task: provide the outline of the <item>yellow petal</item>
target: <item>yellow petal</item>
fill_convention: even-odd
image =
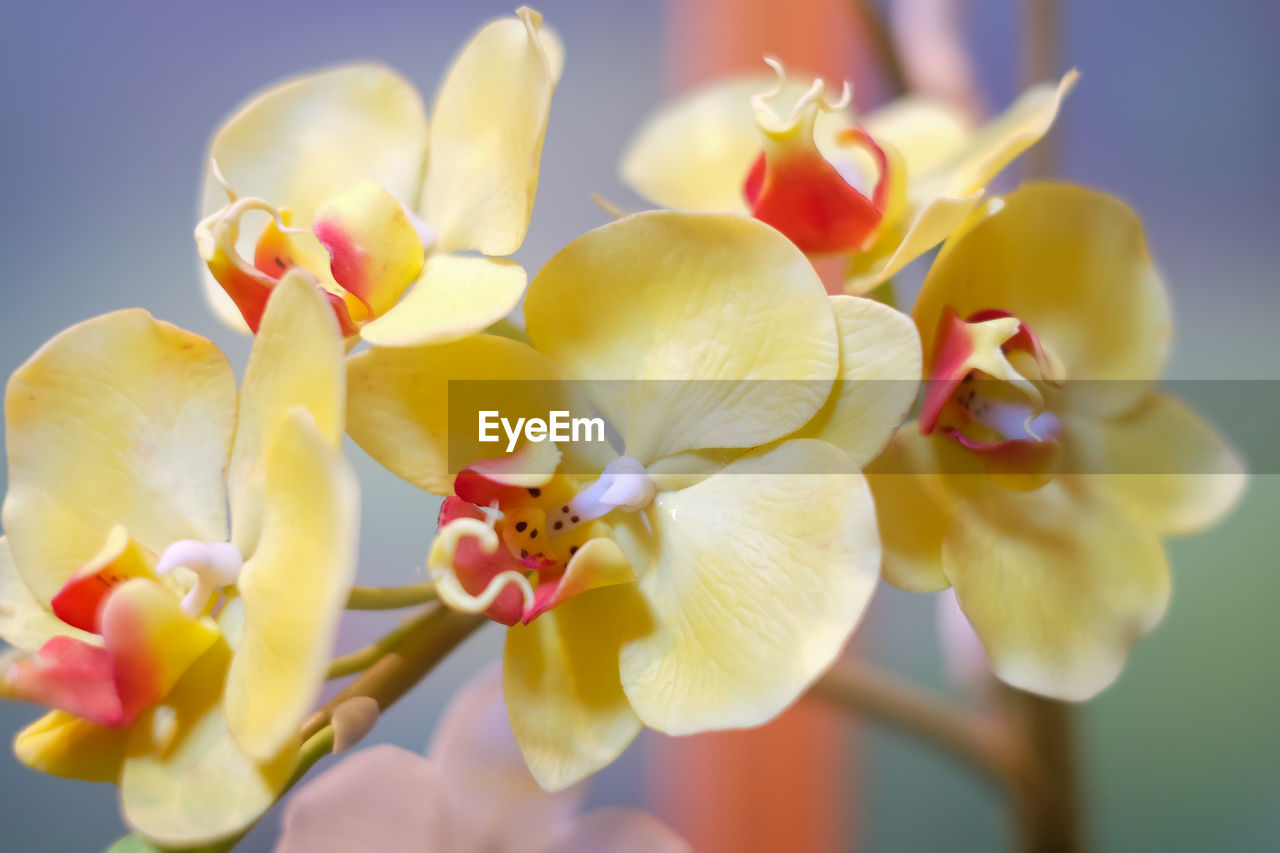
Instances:
[[[33,653],[52,637],[65,635],[87,642],[95,642],[93,635],[69,626],[54,615],[47,604],[36,599],[14,563],[7,539],[0,536],[0,638],[17,649]]]
[[[244,754],[258,761],[267,761],[291,741],[299,724],[311,709],[325,680],[339,619],[355,570],[359,521],[358,484],[347,462],[318,429],[306,409],[296,408],[287,413],[276,429],[267,457],[262,530],[257,549],[244,566],[237,585],[244,603],[244,625],[228,675],[225,700],[227,723]]]
[[[1107,474],[1107,487],[1160,535],[1185,535],[1204,529],[1223,517],[1242,495],[1246,482],[1245,463],[1217,431],[1183,403],[1162,394],[1151,393],[1133,411],[1101,423],[1095,435],[1102,452],[1098,473]]]
[[[1079,76],[1077,72],[1070,71],[1056,84],[1042,84],[1029,88],[1003,113],[977,130],[962,147],[943,163],[921,178],[920,182],[909,191],[913,198],[928,199],[937,196],[961,197],[981,189],[1007,165],[1046,134],[1052,126],[1063,101]]]
[[[209,341],[135,309],[108,314],[80,323],[52,339],[11,376],[6,395],[6,436],[9,465],[9,491],[3,509],[4,527],[17,568],[37,601],[48,602],[77,570],[95,556],[116,524],[125,527],[134,539],[157,554],[177,539],[216,541],[226,538],[226,492],[223,479],[235,416],[234,376],[224,356]]]
[[[486,328],[505,317],[515,308],[524,292],[527,279],[524,269],[514,262],[481,257],[434,254],[427,261],[421,277],[404,299],[384,316],[364,326],[360,336],[371,344],[393,346],[446,343]]]
[[[53,711],[19,731],[14,740],[14,752],[18,760],[31,768],[59,777],[95,782],[116,782],[119,778],[129,731],[98,725],[62,711]]]
[[[336,319],[327,301],[302,272],[290,272],[281,280],[270,297],[246,370],[240,400],[240,409],[228,478],[233,526],[233,541],[245,557],[252,556],[262,518],[262,496],[267,443],[287,412],[297,405],[309,410],[323,436],[337,448],[342,440],[345,381],[345,349]]]
[[[121,799],[126,824],[159,845],[185,846],[215,841],[240,832],[268,810],[285,787],[296,763],[296,750],[292,744],[269,763],[257,764],[238,750],[223,715],[221,700],[222,687],[231,652],[224,643],[218,643],[195,664],[163,704],[142,715],[129,731],[127,750],[120,779]]]
[[[508,630],[503,673],[503,688],[512,728],[532,775],[546,791],[560,791],[612,762],[638,734],[641,725],[623,693],[618,674],[618,626],[629,610],[637,606],[634,584],[592,590],[570,600],[528,624]]]
[[[941,550],[951,514],[947,493],[932,473],[935,466],[930,446],[934,439],[919,434],[917,425],[914,421],[903,426],[885,450],[867,469],[867,478],[873,495],[884,552],[881,570],[884,579],[902,589],[914,592],[932,592],[947,588],[951,584],[943,570]]]
[[[823,409],[794,436],[821,439],[844,450],[857,468],[862,468],[881,452],[915,401],[921,373],[920,342],[914,324],[907,315],[873,300],[846,296],[832,296],[831,301],[840,337],[840,359],[839,376]]]
[[[646,463],[689,449],[754,446],[787,435],[811,419],[828,397],[839,359],[835,322],[824,290],[808,259],[782,235],[756,220],[725,214],[652,212],[633,215],[588,232],[548,261],[531,284],[524,309],[530,339],[573,379],[626,380],[593,384],[591,391],[603,414],[622,434],[628,454]]]
[[[622,157],[621,176],[624,183],[651,202],[667,208],[747,213],[743,188],[750,169],[762,152],[763,142],[749,99],[773,89],[779,84],[773,75],[762,74],[739,77],[702,87],[662,107],[646,119]],[[819,113],[815,135],[824,149],[831,145],[836,131],[852,122],[846,112]],[[776,100],[783,115],[805,94],[811,81],[793,76],[784,82]]]
[[[371,182],[363,182],[321,206],[316,213],[313,230],[330,254],[332,274],[345,291],[355,296],[372,317],[379,317],[393,307],[423,269],[424,249],[417,231],[400,202],[383,188]]]
[[[319,205],[365,180],[378,184],[409,207],[416,206],[426,158],[427,126],[425,111],[417,90],[400,76],[381,66],[354,64],[288,80],[252,98],[220,127],[208,151],[229,183],[242,195],[260,197],[274,206],[293,210],[295,226],[308,228]],[[206,295],[222,320],[237,328],[245,328],[237,309],[211,276],[205,275]],[[207,168],[202,199],[202,217],[215,212],[226,203],[226,194]],[[243,228],[239,244],[242,256],[251,257],[262,226]]]
[[[545,357],[519,341],[490,335],[473,335],[445,345],[396,348],[377,347],[349,359],[348,429],[351,437],[383,466],[417,486],[437,494],[451,494],[454,476],[465,466],[479,460],[503,455],[505,443],[479,443],[477,413],[465,404],[475,396],[494,402],[481,408],[499,410],[505,418],[544,417],[555,404],[555,369]],[[450,417],[450,383],[452,379],[458,413]]]
[[[839,450],[821,441],[797,440],[737,460],[721,472],[683,491],[660,494],[649,514],[658,553],[639,584],[651,611],[627,625],[620,659],[623,687],[643,723],[673,735],[757,725],[773,717],[794,701],[838,655],[868,603],[876,583],[881,555],[870,494],[865,482]]]
[[[930,364],[938,322],[949,305],[963,318],[983,309],[1008,310],[1026,324],[1064,368],[1068,383],[1062,394],[1087,411],[1118,411],[1135,405],[1147,388],[1142,381],[1158,377],[1166,357],[1172,329],[1168,295],[1147,251],[1138,218],[1126,205],[1109,196],[1069,185],[1030,184],[1005,197],[1004,206],[969,229],[945,250],[928,274],[912,313],[923,338],[925,364]],[[1074,380],[1131,380],[1111,382],[1080,382]]]
[[[905,223],[894,224],[884,230],[870,250],[853,255],[844,281],[846,292],[853,294],[865,294],[892,277],[914,260],[963,229],[984,195],[981,191],[963,197],[933,199],[913,212]]]
[[[944,163],[958,152],[973,133],[972,122],[958,108],[942,101],[920,96],[909,96],[897,100],[867,115],[861,122],[861,126],[879,143],[888,143],[901,154],[909,178],[926,174],[934,168]]]
[[[1033,492],[1017,492],[991,486],[981,496],[956,507],[943,546],[944,567],[963,610],[983,644],[994,671],[1004,681],[1022,689],[1065,700],[1084,700],[1104,689],[1120,674],[1129,646],[1161,619],[1169,597],[1169,571],[1162,548],[1153,532],[1085,477],[1061,478]]]
[[[522,244],[534,202],[544,135],[562,53],[556,38],[549,55],[540,35],[541,15],[523,6],[517,18],[504,18],[491,22],[476,34],[453,63],[440,88],[432,114],[429,161],[421,208],[423,217],[437,230],[443,251],[476,250],[488,255],[508,255]]]

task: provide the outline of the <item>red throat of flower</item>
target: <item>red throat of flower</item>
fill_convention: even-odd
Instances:
[[[807,254],[826,254],[856,251],[865,247],[875,236],[883,217],[888,196],[890,171],[888,159],[883,149],[861,128],[848,128],[837,139],[843,146],[860,147],[869,153],[876,163],[877,179],[870,198],[852,185],[844,173],[820,153],[810,138],[808,144],[774,143],[765,148],[752,166],[744,185],[744,194],[753,215],[781,232]]]
[[[1043,475],[1057,457],[1060,423],[1046,408],[1041,384],[1058,385],[1062,372],[1032,329],[1007,311],[986,308],[963,319],[949,306],[939,321],[919,423],[921,434],[939,432],[981,458],[991,469],[1020,474]],[[1015,367],[1010,358],[1019,358],[1027,374]]]

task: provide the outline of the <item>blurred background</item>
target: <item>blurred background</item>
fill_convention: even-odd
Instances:
[[[0,11],[0,371],[9,374],[48,337],[80,319],[131,305],[212,337],[242,366],[249,342],[221,328],[200,300],[192,233],[204,146],[217,123],[251,93],[285,76],[351,60],[384,61],[421,85],[427,97],[455,51],[483,20],[512,11],[500,2],[363,2],[6,3]],[[1058,175],[1121,195],[1145,218],[1149,244],[1173,291],[1178,330],[1169,376],[1198,379],[1277,379],[1280,287],[1272,267],[1280,202],[1278,5],[1240,0],[1113,0],[1103,3],[1061,0],[1059,66],[1083,71],[1056,131]],[[1175,598],[1162,626],[1138,645],[1120,682],[1080,710],[1080,754],[1087,834],[1096,850],[1233,851],[1275,849],[1280,837],[1280,619],[1280,581],[1272,538],[1280,494],[1276,476],[1256,476],[1235,513],[1209,533],[1171,544]],[[675,741],[647,734],[593,782],[590,803],[636,805],[656,811],[705,849],[738,850],[755,808],[802,840],[788,849],[991,851],[1010,842],[1007,814],[1000,794],[932,748],[873,725],[802,708],[775,732]],[[532,270],[577,234],[606,220],[588,193],[639,206],[616,180],[616,159],[643,117],[669,94],[727,68],[752,68],[764,44],[794,66],[856,78],[859,106],[875,105],[886,91],[844,0],[786,4],[744,0],[547,0],[538,6],[566,43],[567,68],[555,98],[533,224],[518,258]],[[58,780],[25,770],[4,749],[0,761],[0,848],[16,851],[100,850],[124,832],[111,787]],[[352,446],[365,493],[361,580],[375,584],[405,583],[419,576],[438,502],[379,469]],[[854,651],[910,678],[947,691],[934,621],[935,600],[883,588],[856,636]],[[961,17],[986,105],[1001,109],[1020,89],[1022,6],[1017,0],[968,0]],[[472,639],[386,716],[371,738],[422,750],[446,699],[470,673],[500,653],[501,633],[490,627]],[[342,647],[353,648],[382,633],[390,617],[363,613],[343,627]],[[6,737],[37,714],[29,706],[3,705],[0,726]],[[270,850],[280,817],[266,818],[241,849]],[[701,772],[692,757],[714,755],[731,772]]]

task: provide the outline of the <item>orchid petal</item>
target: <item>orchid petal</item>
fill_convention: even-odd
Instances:
[[[914,325],[908,316],[875,301],[847,296],[832,296],[831,300],[840,337],[840,364],[838,378],[824,408],[793,437],[816,438],[835,445],[846,452],[857,468],[862,468],[880,453],[911,407],[917,394],[921,372],[920,341]]]
[[[0,536],[0,638],[19,650],[34,652],[55,636],[66,636],[87,642],[95,642],[93,635],[70,626],[54,615],[49,606],[36,598],[17,569],[6,538]]]
[[[111,530],[120,524],[143,546],[157,553],[174,540],[190,538],[213,541],[227,537],[225,476],[235,410],[235,378],[225,358],[207,339],[155,320],[147,312],[134,309],[101,316],[76,325],[53,338],[11,376],[7,391],[5,411],[10,485],[3,511],[4,527],[17,569],[37,601],[50,602],[66,582],[98,553]]]
[[[274,289],[253,347],[243,381],[237,427],[228,476],[233,525],[232,541],[246,558],[251,557],[256,546],[264,510],[262,504],[268,444],[278,424],[293,407],[302,406],[310,412],[320,432],[334,447],[340,446],[343,433],[343,398],[345,387],[345,349],[335,316],[318,289],[301,272],[290,272]]]
[[[56,709],[21,730],[14,739],[14,753],[18,760],[35,770],[59,777],[95,782],[115,782],[119,779],[129,733],[128,729],[106,727]]]
[[[511,261],[478,257],[435,254],[428,258],[421,277],[401,302],[387,313],[362,327],[360,336],[373,345],[398,346],[447,343],[487,328],[505,317],[518,305],[526,287],[527,275],[521,266]]]
[[[526,325],[536,347],[559,365],[571,379],[620,380],[594,383],[590,390],[604,415],[627,441],[626,452],[646,465],[664,456],[707,447],[749,447],[781,437],[805,424],[825,402],[836,374],[839,351],[834,319],[822,285],[807,258],[784,237],[764,224],[738,215],[659,212],[636,214],[586,233],[548,261],[531,284],[525,305]]]
[[[803,438],[740,458],[718,473],[682,491],[660,494],[649,515],[658,547],[652,565],[641,573],[640,587],[651,612],[624,628],[620,674],[628,699],[646,725],[674,735],[763,724],[785,708],[837,657],[868,603],[876,583],[881,556],[870,492],[844,453],[823,442]]]
[[[422,217],[438,230],[443,251],[476,250],[488,255],[509,255],[522,244],[532,210],[537,185],[543,141],[553,93],[564,54],[556,38],[549,39],[550,51],[541,34],[541,15],[523,6],[516,17],[493,21],[478,32],[455,59],[440,88],[432,114],[429,161],[421,205]]]
[[[479,443],[474,409],[464,423],[451,424],[448,406],[450,380],[461,390],[455,404],[462,409],[468,382],[501,381],[504,394],[502,409],[503,417],[544,417],[554,408],[569,408],[558,401],[555,368],[544,356],[522,343],[498,336],[474,335],[440,346],[378,347],[349,359],[348,429],[353,439],[385,467],[417,486],[437,494],[451,494],[455,473],[476,460],[503,455],[503,443]]]
[[[244,755],[264,763],[288,744],[324,685],[340,614],[355,573],[359,519],[358,484],[347,462],[318,428],[309,411],[299,406],[282,416],[267,453],[261,534],[255,554],[245,563],[237,586],[244,602],[245,622],[226,681],[226,722]]]
[[[511,725],[531,773],[546,791],[561,791],[613,761],[638,734],[641,725],[622,690],[618,672],[619,624],[637,605],[634,585],[621,585],[592,591],[571,599],[528,624],[508,630],[504,666],[504,688]]]

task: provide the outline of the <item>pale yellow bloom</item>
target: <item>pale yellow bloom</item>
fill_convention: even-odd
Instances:
[[[504,685],[514,730],[534,776],[547,788],[561,788],[613,761],[644,724],[675,734],[762,724],[791,703],[838,654],[870,598],[880,557],[872,507],[858,468],[881,449],[913,400],[920,361],[917,337],[905,316],[870,300],[827,296],[806,257],[772,228],[735,215],[656,212],[631,216],[581,236],[549,261],[530,286],[524,313],[532,345],[480,334],[443,346],[377,349],[351,359],[351,435],[382,464],[423,488],[448,495],[430,560],[446,600],[509,624]],[[620,433],[624,447],[566,444],[558,467],[535,449],[486,463],[501,452],[476,440],[474,411],[458,422],[446,410],[448,384],[470,379],[506,380],[502,414],[512,418],[570,406],[578,393]],[[450,458],[469,466],[454,478]],[[503,515],[486,519],[489,505]]]
[[[512,254],[523,241],[533,206],[550,101],[563,64],[561,44],[536,11],[521,7],[516,16],[495,20],[477,32],[446,73],[429,118],[414,86],[384,67],[365,65],[339,67],[282,83],[253,98],[222,125],[211,142],[197,243],[209,269],[204,290],[221,319],[237,329],[255,329],[266,296],[284,271],[296,265],[308,269],[328,292],[346,335],[390,345],[448,341],[491,325],[515,308],[527,280],[521,266],[497,257]],[[242,218],[256,210],[262,221]]]
[[[5,405],[10,484],[2,512],[6,537],[0,540],[0,637],[29,653],[6,673],[6,692],[56,709],[18,734],[14,750],[21,761],[47,773],[119,784],[125,819],[135,830],[163,844],[188,844],[228,836],[251,823],[274,802],[296,764],[296,732],[325,680],[330,649],[354,569],[358,514],[355,480],[341,455],[345,377],[344,347],[332,312],[309,281],[299,274],[284,277],[272,295],[238,396],[231,366],[210,341],[131,309],[80,323],[51,340],[11,377]]]

